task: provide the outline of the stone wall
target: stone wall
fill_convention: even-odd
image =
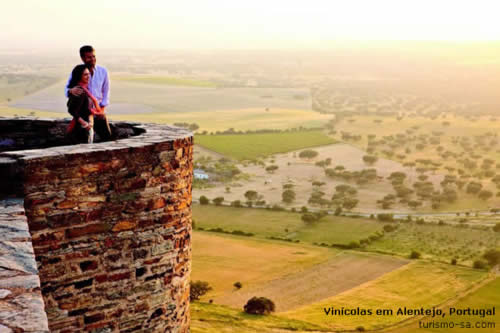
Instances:
[[[23,179],[24,203],[40,278],[50,332],[187,332],[189,328],[189,280],[191,257],[191,197],[193,141],[191,133],[177,128],[153,125],[133,127],[146,133],[126,139],[98,144],[56,147],[45,149],[3,152],[0,157],[15,159]]]

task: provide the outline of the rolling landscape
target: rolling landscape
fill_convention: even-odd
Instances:
[[[111,120],[167,124],[187,128],[195,134],[192,218],[192,283],[204,282],[204,290],[191,299],[191,333],[325,332],[443,332],[443,328],[421,327],[426,321],[483,323],[485,327],[470,332],[499,332],[500,256],[500,81],[499,43],[461,43],[393,42],[382,47],[344,46],[335,51],[210,51],[202,56],[195,52],[104,50],[98,53],[98,63],[107,67],[111,76],[111,105],[107,111]],[[79,57],[45,56],[39,57],[0,51],[0,117],[68,118],[63,90],[69,73]],[[326,315],[328,308],[385,310],[411,309],[490,308],[496,306],[497,315],[484,318],[472,315],[434,318],[424,315]],[[266,315],[247,314],[243,306],[254,296],[272,300],[275,309]],[[445,332],[464,332],[452,327]]]

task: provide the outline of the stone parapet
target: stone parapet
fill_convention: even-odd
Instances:
[[[135,136],[120,140],[86,145],[60,146],[38,149],[5,151],[0,154],[4,167],[21,180],[25,211],[32,240],[50,332],[189,332],[189,279],[191,260],[191,196],[193,139],[191,133],[182,129],[168,126],[132,124],[130,128]]]

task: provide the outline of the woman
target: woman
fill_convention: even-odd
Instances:
[[[98,129],[98,133],[101,139],[105,140],[110,138],[111,132],[104,113],[102,111],[96,98],[92,95],[88,89],[88,85],[90,80],[91,75],[89,70],[85,64],[75,66],[72,72],[71,80],[68,86],[70,89],[77,86],[81,88],[84,92],[78,96],[68,93],[69,98],[67,103],[68,111],[73,117],[67,131],[69,139],[73,143],[93,143],[94,116],[98,117],[100,122],[104,122]]]

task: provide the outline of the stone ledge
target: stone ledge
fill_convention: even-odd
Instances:
[[[38,276],[37,267],[29,233],[27,220],[24,214],[23,199],[11,199],[0,201],[0,332],[49,332],[47,318],[44,308],[44,304],[40,289],[40,281]]]

